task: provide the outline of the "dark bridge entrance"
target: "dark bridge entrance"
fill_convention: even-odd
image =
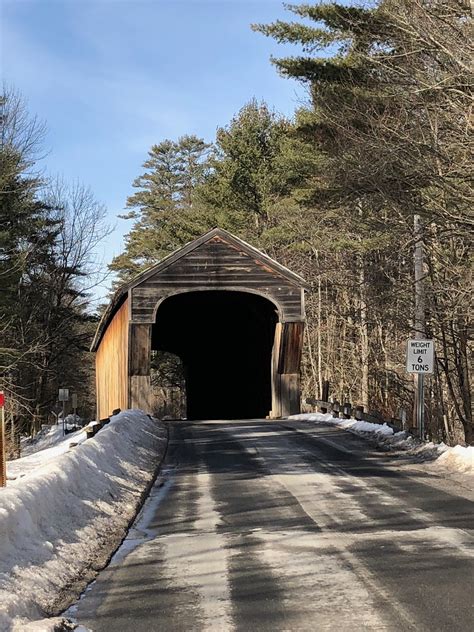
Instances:
[[[216,228],[180,249],[138,276],[118,291],[101,319],[92,347],[96,354],[98,416],[107,417],[114,408],[141,408],[152,413],[156,409],[156,401],[151,381],[151,350],[163,351],[180,356],[184,367],[189,416],[193,419],[270,417],[274,418],[300,412],[300,380],[299,373],[304,327],[304,290],[306,285],[303,279],[255,248],[223,230]]]
[[[158,308],[156,324],[152,331],[152,349],[170,352],[180,357],[184,366],[186,390],[187,417],[191,419],[223,419],[260,418],[268,416],[272,407],[271,386],[271,361],[277,315],[276,307],[268,300],[255,294],[232,291],[201,291],[180,294],[166,299]]]

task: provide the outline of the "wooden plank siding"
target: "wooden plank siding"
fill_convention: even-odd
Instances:
[[[286,322],[281,324],[282,330],[278,359],[278,372],[281,374],[291,374],[298,373],[300,365],[302,352],[304,328],[304,322]]]
[[[118,309],[105,330],[96,353],[97,414],[99,419],[107,417],[117,408],[125,409],[129,407],[128,353],[129,345],[129,304],[127,298]]]

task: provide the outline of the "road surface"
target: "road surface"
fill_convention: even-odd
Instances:
[[[267,632],[300,631],[474,631],[474,528],[472,494],[469,490],[377,450],[358,437],[334,427],[298,421],[273,422],[248,420],[235,422],[170,422],[170,443],[164,467],[147,504],[121,549],[72,611],[76,621],[96,632],[211,631]]]

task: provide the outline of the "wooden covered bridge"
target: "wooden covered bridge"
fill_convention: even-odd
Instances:
[[[152,350],[165,351],[181,358],[184,371],[188,419],[276,418],[300,412],[300,378],[299,373],[304,331],[304,291],[306,284],[303,279],[250,245],[221,229],[216,228],[170,255],[117,291],[100,322],[92,346],[96,354],[96,372],[98,417],[106,417],[116,408],[140,408],[153,413],[154,407],[150,362]]]

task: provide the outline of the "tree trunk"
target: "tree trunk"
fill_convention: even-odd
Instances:
[[[360,257],[359,283],[360,285],[359,295],[360,307],[360,344],[361,366],[362,371],[361,380],[361,403],[367,411],[369,407],[369,332],[367,318],[367,309],[365,280],[365,271],[363,257]]]

